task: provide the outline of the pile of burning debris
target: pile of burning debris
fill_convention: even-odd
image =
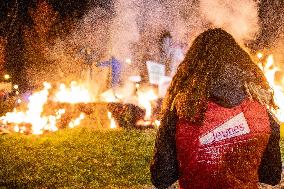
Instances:
[[[153,128],[160,123],[156,120],[160,108],[161,100],[157,98],[151,90],[141,93],[137,96],[137,104],[123,102],[114,98],[108,98],[111,99],[115,99],[117,100],[101,101],[97,101],[93,99],[87,88],[77,82],[73,81],[68,88],[63,84],[59,84],[59,89],[55,90],[49,83],[45,82],[42,90],[35,92],[29,96],[27,103],[22,103],[11,112],[7,112],[5,116],[0,117],[0,132],[4,133],[17,132],[25,134],[42,134],[46,132],[52,132],[66,128],[73,128],[79,125],[86,125],[97,128],[113,128],[142,129]],[[147,93],[151,92],[151,98],[147,98]]]
[[[35,92],[29,96],[28,103],[22,103],[11,112],[6,113],[4,116],[0,117],[0,133],[9,132],[16,132],[30,134],[42,134],[45,132],[51,132],[66,128],[72,128],[81,125],[86,125],[99,128],[134,128],[139,129],[152,128],[159,125],[158,117],[158,113],[160,109],[161,101],[152,88],[141,90],[137,87],[133,96],[134,100],[127,102],[111,89],[100,96],[104,97],[99,100],[92,97],[91,93],[85,85],[74,81],[67,88],[65,84],[61,84],[56,87],[52,87],[50,83],[44,82],[42,90]],[[284,90],[283,85],[284,81],[283,77],[278,78],[275,76],[283,70],[274,63],[272,54],[264,58],[260,52],[257,56],[257,62],[259,66],[263,71],[270,85],[274,89],[275,101],[279,108],[273,112],[280,122],[284,123]]]

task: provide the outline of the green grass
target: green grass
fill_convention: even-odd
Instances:
[[[139,131],[137,130],[125,130],[121,129],[115,130],[101,130],[84,127],[79,127],[72,129],[67,129],[52,133],[45,134],[41,136],[13,134],[0,135],[0,188],[20,188],[38,188],[42,189],[65,188],[71,188],[78,189],[82,188],[139,189],[144,189],[151,188],[149,165],[152,156],[156,131],[152,130]],[[281,139],[281,146],[284,146],[284,139]],[[282,148],[282,159],[284,156],[284,148]]]
[[[0,135],[0,187],[9,188],[146,188],[151,186],[149,168],[149,164],[152,156],[155,134],[154,130],[143,131],[127,130],[99,130],[83,127],[79,127],[74,129],[66,129],[55,133],[51,133],[40,136],[28,136],[17,134]]]

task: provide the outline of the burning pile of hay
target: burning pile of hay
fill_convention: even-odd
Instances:
[[[147,100],[147,95],[140,93],[137,101],[139,101],[140,106],[129,103],[123,103],[122,101],[112,102],[97,101],[97,100],[93,98],[87,88],[73,81],[68,89],[64,84],[60,84],[58,90],[54,89],[49,83],[45,82],[42,90],[33,93],[28,99],[28,103],[22,103],[11,112],[6,113],[6,115],[0,118],[0,126],[2,133],[17,132],[27,134],[42,134],[46,132],[52,132],[66,128],[73,128],[79,125],[87,125],[91,127],[102,128],[115,128],[119,127],[124,128],[137,128],[141,129],[150,128],[154,128],[154,123],[153,118],[157,117],[152,115],[152,110],[159,108],[157,102],[153,104],[157,107],[153,109],[151,101],[153,101],[155,94],[150,94],[151,98]],[[144,109],[143,103],[146,104]]]

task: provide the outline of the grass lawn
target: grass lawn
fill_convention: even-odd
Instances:
[[[149,188],[151,185],[149,169],[149,165],[152,155],[155,136],[155,130],[147,130],[143,131],[133,130],[98,130],[82,127],[71,129],[67,129],[39,136],[29,136],[17,134],[12,134],[0,135],[0,188],[84,188]]]
[[[12,134],[0,135],[0,189],[5,188],[38,188],[42,189],[59,188],[95,188],[146,189],[151,187],[149,164],[152,157],[154,142],[156,131],[152,129],[143,131],[135,130],[125,130],[121,129],[115,130],[99,130],[83,127],[79,127],[72,129],[67,129],[39,136],[29,136],[18,134]],[[284,141],[282,138],[280,146],[284,146]],[[281,154],[284,158],[284,147]]]

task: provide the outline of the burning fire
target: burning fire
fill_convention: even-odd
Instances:
[[[29,103],[27,107],[27,111],[25,112],[18,112],[16,109],[12,112],[8,112],[5,116],[1,117],[1,119],[2,123],[7,124],[13,123],[16,124],[14,128],[15,131],[25,131],[26,127],[25,126],[21,127],[18,126],[18,124],[26,124],[31,125],[32,133],[35,134],[42,134],[44,130],[50,131],[54,131],[58,130],[56,126],[56,122],[57,118],[54,116],[42,116],[43,108],[43,107],[46,102],[48,98],[49,91],[48,91],[51,87],[50,83],[45,82],[44,85],[44,89],[40,91],[35,93],[29,97]]]
[[[153,90],[148,90],[150,91],[142,92],[138,91],[138,103],[141,107],[145,108],[146,112],[144,119],[146,120],[150,120],[151,118],[152,112],[152,108],[151,101],[159,99],[158,98],[158,97]]]
[[[68,126],[70,127],[68,128],[73,128],[79,125],[80,125],[80,123],[85,117],[85,116],[82,112],[79,117],[71,121]]]
[[[119,100],[119,99],[116,95],[118,94],[114,94],[116,93],[111,89],[109,90],[108,90],[101,94],[101,101],[106,102],[118,102]]]
[[[275,79],[275,74],[276,72],[281,70],[276,64],[275,66],[273,55],[269,55],[267,59],[265,64],[263,65],[259,63],[259,65],[262,65],[262,68],[265,76],[271,87],[274,91],[274,98],[275,102],[279,108],[279,109],[273,111],[273,112],[280,122],[284,122],[284,90],[283,86],[279,85],[276,84]],[[258,55],[259,60],[260,59],[264,56],[260,53]],[[284,79],[283,77],[282,80]]]
[[[43,89],[39,91],[35,92],[29,97],[29,101],[25,108],[21,107],[21,112],[19,109],[15,108],[13,112],[9,112],[4,116],[0,117],[0,123],[3,125],[13,129],[13,131],[21,133],[30,133],[38,135],[42,134],[46,131],[50,131],[52,132],[57,131],[60,127],[61,121],[66,117],[68,109],[62,108],[55,108],[51,104],[62,103],[68,104],[85,103],[93,102],[91,94],[87,88],[83,85],[79,85],[77,82],[73,81],[68,88],[65,84],[60,84],[58,91],[52,93],[52,87],[50,83],[46,82],[43,85]],[[158,98],[152,89],[144,92],[137,92],[138,101],[137,104],[146,110],[145,120],[143,124],[144,125],[149,123],[153,124],[158,125],[158,121],[151,120],[152,112],[152,108],[151,101]],[[122,96],[114,93],[114,91],[110,90],[101,95],[102,101],[107,102],[116,102],[122,99]],[[73,128],[79,125],[87,116],[81,112],[79,116],[69,120],[69,124],[67,121],[67,127]],[[110,123],[109,127],[113,129],[118,127],[117,126],[114,119],[112,116],[111,112],[107,112]],[[52,113],[47,114],[46,109],[47,107]],[[20,98],[18,102],[21,102]],[[23,112],[22,109],[26,109]]]
[[[52,86],[47,81],[43,85],[43,89],[32,94],[29,98],[29,102],[23,112],[15,108],[13,112],[9,112],[4,116],[0,117],[0,123],[12,129],[16,132],[23,133],[41,134],[46,131],[56,131],[60,128],[59,125],[61,120],[67,113],[68,109],[62,108],[53,109],[49,115],[44,111],[44,107],[52,109],[52,107],[48,103],[52,102],[73,104],[80,103],[89,103],[94,101],[90,92],[87,87],[78,83],[73,80],[68,88],[65,84],[60,84],[58,91],[55,92],[53,98],[51,93]],[[275,76],[276,72],[281,70],[274,62],[273,56],[269,55],[265,63],[259,62],[259,65],[263,71],[271,87],[273,88],[275,101],[279,108],[273,112],[280,122],[284,122],[284,89],[280,82],[284,83],[284,78],[281,78],[283,81],[279,82],[275,81]],[[148,126],[152,125],[159,126],[160,122],[152,118],[153,111],[152,106],[152,102],[158,99],[158,98],[153,89],[141,90],[137,87],[137,105],[144,108],[146,112],[143,120],[139,120],[136,124],[142,126]],[[101,95],[101,101],[106,102],[112,102],[123,101],[123,96],[117,94],[111,89]],[[85,113],[76,114],[79,117],[74,117],[67,122],[67,127],[73,128],[79,125],[86,117]],[[110,124],[109,128],[113,129],[118,127],[111,113],[112,112],[107,112],[108,118],[110,120]],[[263,60],[264,56],[258,52],[257,56],[259,60]],[[19,104],[21,101],[19,98],[18,100]]]
[[[48,101],[48,98],[50,94],[49,91],[51,89],[51,85],[47,82],[44,83],[44,88],[40,91],[33,93],[29,98],[29,102],[27,106],[27,111],[19,111],[15,108],[13,112],[6,113],[6,115],[1,117],[0,120],[4,125],[14,125],[14,131],[23,133],[27,130],[27,126],[31,126],[31,133],[36,134],[36,135],[41,134],[45,131],[57,131],[58,129],[57,125],[58,121],[66,111],[65,109],[58,109],[55,113],[55,115],[43,115],[44,107]],[[55,94],[56,100],[70,103],[81,102],[85,102],[90,100],[90,96],[79,86],[74,82],[73,82],[70,89],[66,89],[65,85],[61,84],[59,92]],[[74,127],[80,124],[80,120],[84,119],[84,115],[82,113],[79,117],[69,123],[69,127]],[[62,97],[66,94],[65,98]],[[78,97],[82,94],[81,98]]]
[[[113,129],[117,128],[114,118],[112,118],[112,116],[111,112],[108,112],[108,117],[110,120],[110,128]]]
[[[67,88],[66,88],[65,84],[60,84],[59,90],[56,94],[55,97],[55,101],[59,102],[76,103],[83,102],[88,103],[86,102],[91,102],[92,99],[88,89],[82,85],[77,85],[79,84],[75,81],[72,81],[69,89]]]

